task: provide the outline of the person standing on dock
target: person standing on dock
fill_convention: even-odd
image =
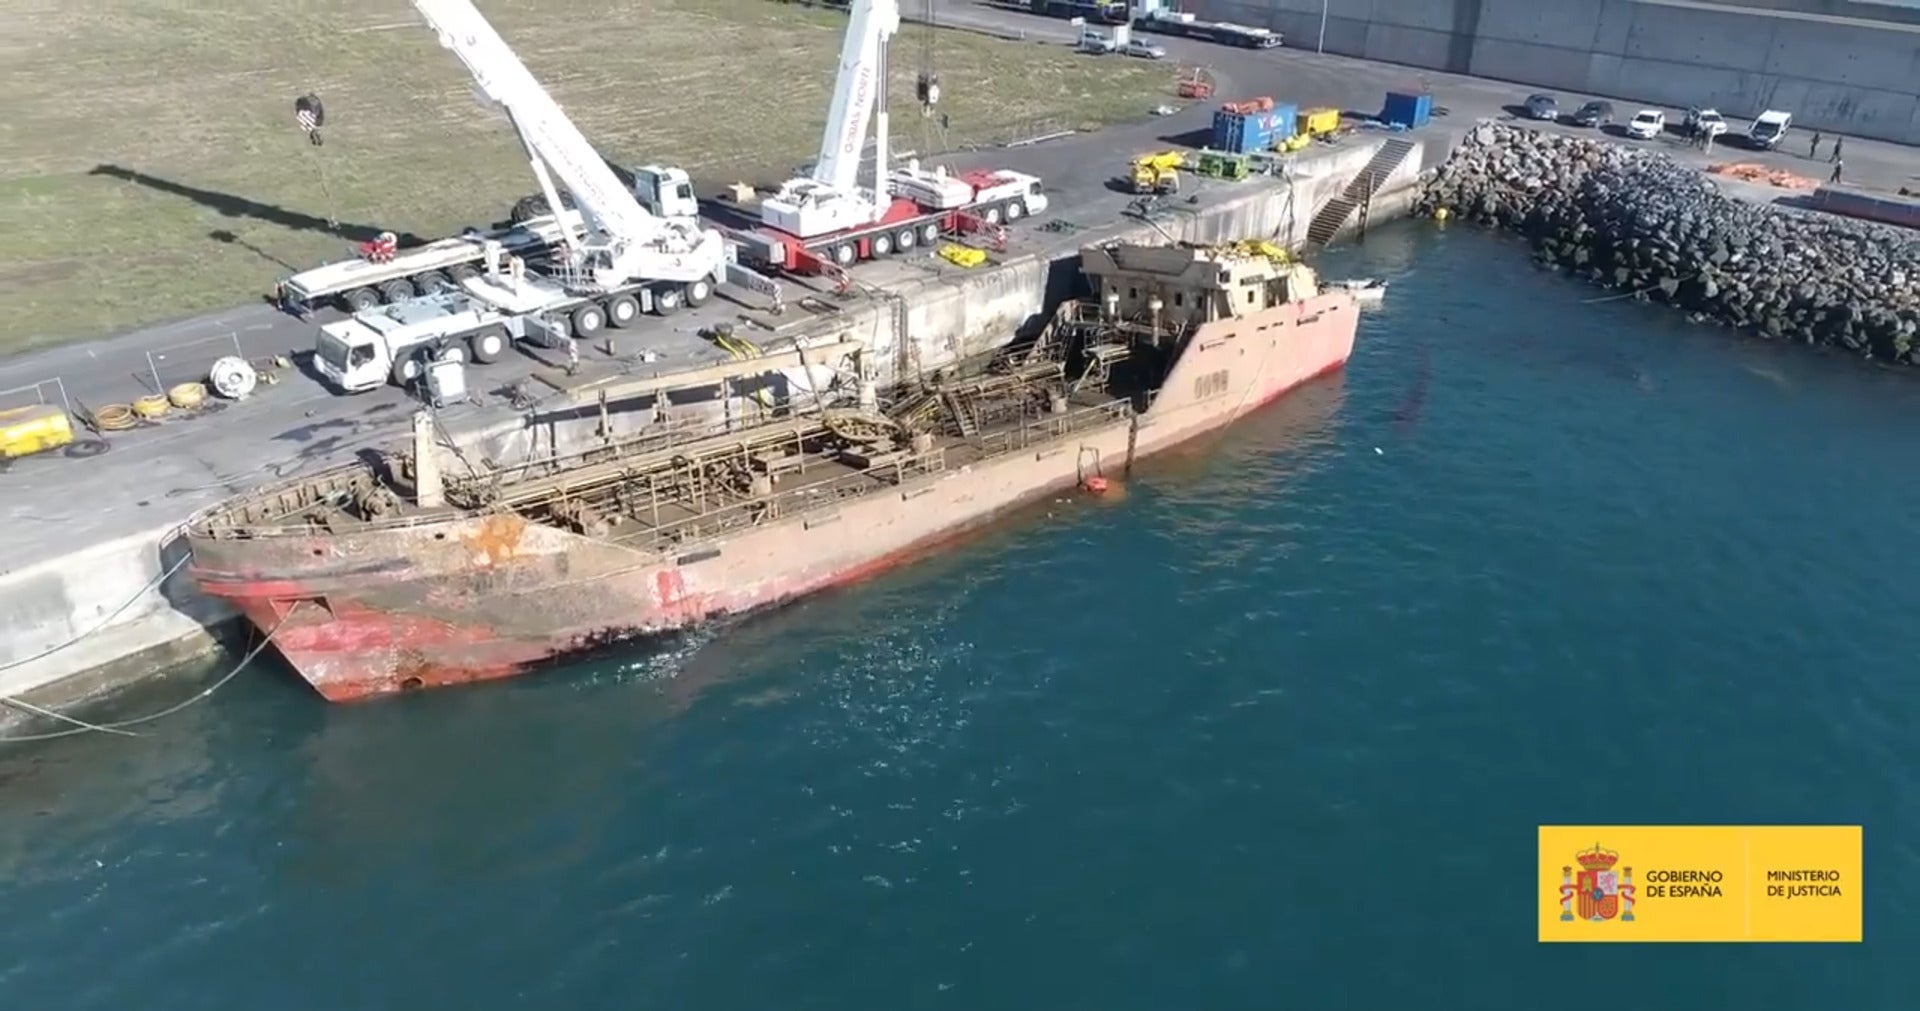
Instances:
[[[1844,137],[1835,137],[1831,159],[1833,163],[1837,164],[1841,161]]]
[[[1818,151],[1822,138],[1822,134],[1816,130],[1811,137],[1808,157],[1811,159],[1817,159],[1818,155]]]
[[[1844,163],[1842,160],[1836,157],[1833,162],[1833,166],[1829,181],[1830,184],[1837,184],[1841,182]]]

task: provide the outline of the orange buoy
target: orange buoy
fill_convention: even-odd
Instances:
[[[1104,494],[1109,490],[1109,482],[1104,476],[1094,475],[1086,478],[1083,482],[1083,486],[1087,492],[1097,495]]]

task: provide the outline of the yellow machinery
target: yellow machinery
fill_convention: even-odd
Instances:
[[[937,255],[958,266],[965,268],[971,268],[979,266],[987,260],[987,253],[982,250],[954,243],[946,243],[937,250]]]
[[[12,459],[63,447],[73,443],[74,437],[71,422],[65,410],[51,404],[40,404],[27,407],[0,410],[0,458]]]
[[[1225,244],[1220,247],[1223,251],[1238,255],[1252,257],[1263,257],[1278,266],[1284,266],[1294,261],[1291,253],[1282,245],[1266,240],[1246,240]]]
[[[1136,158],[1133,163],[1131,179],[1134,192],[1141,193],[1169,194],[1178,192],[1180,183],[1179,170],[1186,166],[1186,154],[1178,151],[1167,151]]]
[[[1308,110],[1300,114],[1298,122],[1302,134],[1314,138],[1332,135],[1338,131],[1340,124],[1340,112],[1337,108],[1328,107]]]

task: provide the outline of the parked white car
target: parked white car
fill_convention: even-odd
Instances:
[[[1665,129],[1665,115],[1661,110],[1643,109],[1636,113],[1625,127],[1628,136],[1637,139],[1652,139],[1661,135]]]

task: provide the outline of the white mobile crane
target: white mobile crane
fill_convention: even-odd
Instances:
[[[733,251],[718,230],[700,224],[689,186],[675,205],[689,212],[671,217],[644,208],[469,0],[412,0],[444,46],[469,69],[483,101],[502,110],[513,125],[548,207],[562,208],[561,190],[572,196],[576,212],[556,215],[560,235],[546,262],[529,264],[496,241],[483,238],[483,270],[459,279],[459,288],[364,311],[321,328],[315,353],[318,371],[349,392],[372,388],[390,380],[405,386],[419,378],[432,358],[495,361],[515,338],[557,347],[611,327],[628,327],[645,311],[663,315],[704,302],[736,268]],[[664,171],[649,165],[640,175],[660,179]],[[777,287],[756,285],[778,299]]]
[[[944,234],[1000,228],[1003,223],[1044,211],[1049,204],[1038,177],[1011,171],[972,171],[950,176],[944,169],[923,170],[915,160],[900,168],[891,167],[887,94],[887,45],[902,23],[898,0],[852,0],[839,73],[818,157],[807,176],[790,180],[760,204],[761,229],[737,237],[743,250],[756,260],[787,271],[816,271],[847,267],[858,260],[883,257],[938,241]],[[873,186],[861,187],[860,177],[870,122],[875,133]],[[931,112],[938,86],[923,80],[923,111]]]

